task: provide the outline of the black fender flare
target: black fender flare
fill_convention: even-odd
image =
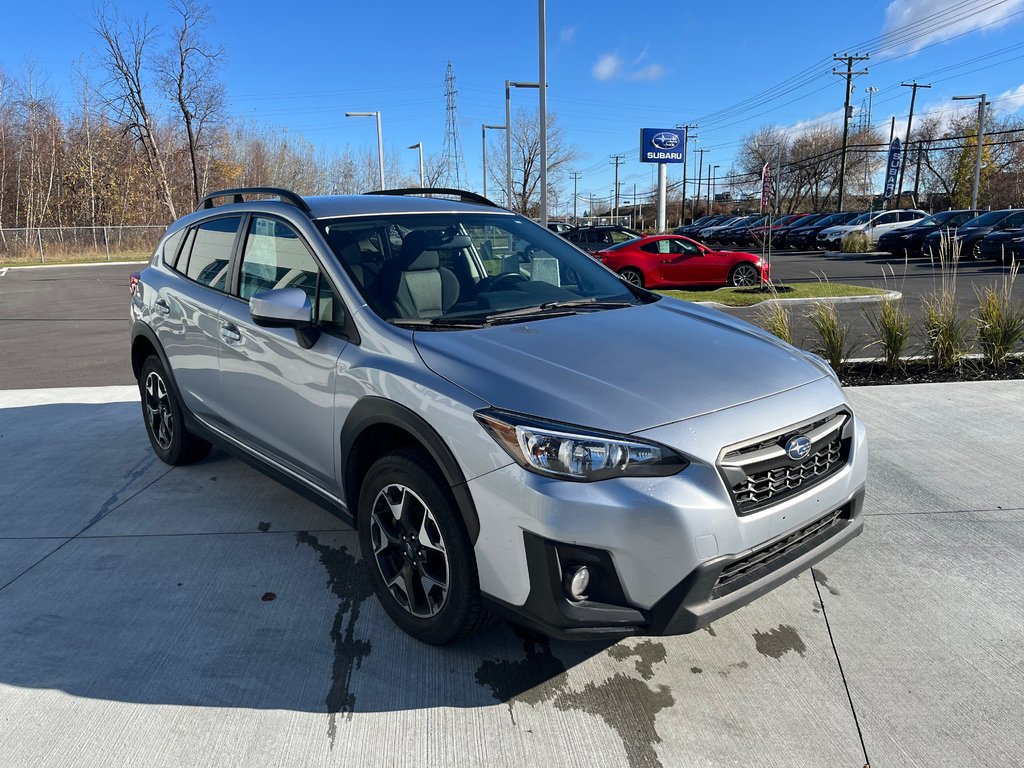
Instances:
[[[471,541],[474,545],[479,535],[480,523],[465,477],[456,459],[445,442],[426,420],[406,407],[385,398],[369,396],[358,401],[349,413],[341,432],[341,468],[344,492],[354,518],[359,499],[352,498],[351,489],[356,487],[354,463],[350,461],[352,450],[361,434],[367,429],[383,424],[399,428],[413,436],[428,453],[440,469],[453,495]]]

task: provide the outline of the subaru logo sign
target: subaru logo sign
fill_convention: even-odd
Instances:
[[[676,134],[669,132],[661,132],[651,137],[651,143],[656,149],[669,150],[674,149],[679,143],[679,138]]]
[[[789,439],[784,446],[786,453],[790,459],[797,461],[804,459],[810,452],[812,442],[806,435],[798,435]]]
[[[656,163],[683,163],[686,150],[684,132],[671,129],[656,129],[646,128],[641,130],[641,162]]]

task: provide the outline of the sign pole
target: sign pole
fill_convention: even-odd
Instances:
[[[667,164],[663,163],[658,163],[658,190],[657,217],[656,228],[658,233],[663,233],[666,229],[666,207],[667,185]]]

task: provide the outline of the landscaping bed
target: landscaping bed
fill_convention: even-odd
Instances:
[[[957,366],[941,368],[925,360],[906,361],[901,368],[891,369],[881,362],[853,362],[845,364],[840,375],[843,386],[868,386],[902,384],[935,383],[1024,379],[1024,357],[1017,357],[1006,361],[1000,368],[987,365],[980,359],[967,359]]]
[[[754,287],[735,287],[710,290],[664,290],[656,292],[664,295],[693,302],[713,302],[732,307],[746,307],[777,299],[823,299],[853,297],[883,297],[889,293],[882,289],[824,281],[820,282],[795,283],[790,285],[776,285],[770,288]]]

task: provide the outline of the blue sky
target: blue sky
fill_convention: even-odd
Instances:
[[[741,136],[763,125],[795,126],[815,119],[839,121],[844,92],[840,78],[828,75],[833,52],[869,51],[868,75],[855,79],[854,104],[860,104],[867,86],[875,86],[873,123],[886,126],[893,114],[905,125],[910,93],[899,81],[917,79],[935,86],[919,93],[917,113],[952,109],[951,95],[986,92],[1000,112],[1024,109],[1024,0],[864,0],[851,4],[794,1],[771,3],[745,1],[640,5],[594,1],[547,3],[549,105],[580,152],[580,195],[608,196],[614,183],[609,154],[624,153],[627,161],[619,171],[624,193],[654,185],[654,168],[637,162],[640,127],[669,127],[682,122],[698,123],[699,146],[711,151],[704,157],[726,172]],[[426,153],[440,151],[445,131],[444,73],[450,59],[457,77],[459,125],[471,188],[480,189],[480,125],[504,122],[504,80],[537,80],[537,2],[349,2],[291,4],[261,0],[216,0],[210,3],[216,23],[209,36],[227,50],[223,74],[231,115],[282,125],[327,148],[376,146],[371,120],[344,120],[345,110],[381,110],[386,148],[401,148],[412,174],[417,157],[404,147],[422,140]],[[72,67],[79,58],[89,67],[97,43],[89,28],[92,2],[11,3],[4,10],[5,37],[0,66],[17,75],[31,59],[64,104],[72,102]],[[114,2],[126,13],[146,13],[165,29],[171,22],[163,1]],[[537,91],[513,91],[513,105],[536,105]],[[899,28],[917,23],[912,35],[900,35]],[[670,181],[681,177],[679,169],[670,169]]]

